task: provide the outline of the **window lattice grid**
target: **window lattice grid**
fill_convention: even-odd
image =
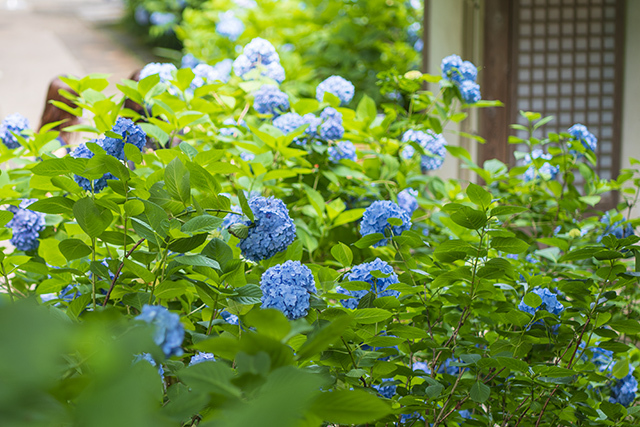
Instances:
[[[513,121],[524,125],[527,121],[518,114],[519,110],[540,112],[545,116],[553,115],[556,119],[543,127],[543,132],[563,132],[575,123],[583,123],[598,139],[598,162],[596,169],[601,177],[607,179],[615,176],[618,155],[616,139],[617,135],[615,118],[617,90],[616,80],[617,76],[616,68],[622,65],[616,48],[619,43],[616,28],[620,19],[616,0],[517,0],[514,49],[515,107]],[[521,131],[517,136],[526,137]]]

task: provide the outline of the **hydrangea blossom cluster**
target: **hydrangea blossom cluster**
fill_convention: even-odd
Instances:
[[[245,27],[243,23],[240,19],[236,17],[234,12],[231,10],[219,14],[219,21],[216,26],[216,32],[222,36],[227,38],[232,41],[236,41],[244,31]]]
[[[171,312],[166,308],[162,306],[156,306],[147,304],[143,306],[141,314],[135,319],[144,321],[154,326],[155,330],[153,338],[155,343],[162,349],[166,357],[177,356],[181,356],[183,353],[181,346],[184,338],[184,328],[180,321],[179,315]]]
[[[149,20],[152,25],[159,26],[163,26],[170,25],[176,22],[177,18],[173,13],[169,12],[156,12],[151,13]]]
[[[220,314],[226,323],[234,325],[239,325],[239,320],[238,316],[228,312],[229,311],[223,310]]]
[[[308,138],[312,138],[317,137],[317,129],[321,120],[311,113],[305,114],[303,117],[296,113],[291,112],[282,115],[274,119],[273,125],[286,135],[294,131],[301,126],[308,125],[305,131],[306,137],[297,137],[293,140],[297,145],[302,145],[306,142]]]
[[[334,95],[340,99],[342,105],[348,104],[353,98],[355,91],[354,85],[349,81],[340,76],[334,75],[326,79],[317,86],[316,93],[316,98],[319,102],[323,102],[325,92],[328,92]]]
[[[285,72],[280,63],[280,58],[272,44],[266,40],[258,37],[254,39],[244,47],[243,52],[233,63],[233,68],[236,74],[243,78],[251,71],[257,68],[260,70],[261,75],[268,77],[281,84],[285,77]]]
[[[136,125],[129,119],[121,117],[118,117],[115,124],[112,129],[113,132],[122,136],[122,139],[113,138],[109,137],[105,137],[102,143],[102,146],[108,154],[120,160],[124,160],[125,156],[124,150],[125,142],[133,145],[142,151],[142,150],[146,143],[146,134],[140,127]]]
[[[463,99],[467,104],[475,104],[481,99],[480,86],[476,83],[477,73],[477,69],[475,65],[468,61],[464,61],[457,55],[450,55],[442,60],[441,66],[442,72],[442,77],[446,80],[454,82],[460,91]]]
[[[342,139],[344,132],[342,114],[332,107],[326,107],[322,112],[320,117],[322,121],[320,128],[320,138],[326,141]]]
[[[632,225],[628,223],[623,227],[622,223],[626,222],[626,218],[624,217],[620,220],[612,223],[612,218],[610,212],[606,212],[601,218],[601,222],[605,227],[602,236],[598,236],[599,243],[604,235],[612,235],[617,238],[622,239],[634,235],[634,229]]]
[[[310,304],[310,293],[316,293],[314,277],[310,269],[298,261],[289,260],[282,264],[271,267],[264,272],[261,278],[260,285],[263,295],[261,299],[262,304],[262,308],[274,308],[283,312],[287,318],[291,320],[300,318],[307,315]]]
[[[192,69],[203,62],[190,53],[184,54],[181,60],[181,68],[190,68]]]
[[[246,127],[246,122],[242,119],[239,124],[237,121],[232,118],[228,118],[223,121],[223,125],[232,126],[236,127],[227,127],[219,129],[219,134],[223,136],[230,136],[236,138],[240,135],[240,133],[237,128],[237,126],[241,126]]]
[[[226,82],[228,80],[228,76],[221,72],[222,71],[214,66],[202,63],[197,65],[193,68],[193,72],[195,76],[190,87],[193,91],[197,88],[201,87],[207,83],[210,83],[216,81]]]
[[[442,374],[454,375],[458,375],[461,369],[464,370],[469,369],[464,367],[454,366],[450,364],[453,362],[458,362],[461,360],[450,357],[452,358],[448,358],[438,366],[437,373]],[[418,361],[413,362],[413,371],[421,370],[430,375],[431,374],[431,370],[429,366],[426,362]]]
[[[215,356],[211,353],[201,352],[197,352],[191,359],[189,365],[190,366],[207,361],[215,361]]]
[[[252,225],[250,221],[245,221],[245,224],[250,227],[246,238],[241,240],[238,246],[241,250],[244,257],[255,262],[272,257],[275,254],[284,250],[295,240],[296,234],[296,228],[286,206],[281,200],[271,197],[267,198],[260,196],[254,196],[249,201],[249,205],[254,215],[254,222]]]
[[[173,64],[169,63],[150,63],[145,65],[140,72],[139,77],[140,80],[155,74],[159,75],[161,83],[169,83],[173,78],[173,72],[178,70]]]
[[[531,307],[524,302],[524,297],[518,305],[519,310],[526,312],[535,316],[535,312],[541,310],[545,310],[552,314],[557,315],[561,314],[564,310],[564,306],[557,300],[557,295],[546,288],[534,287],[531,292],[539,296],[542,300],[542,304],[535,308]]]
[[[144,360],[150,364],[154,367],[158,366],[158,374],[162,377],[164,377],[164,370],[161,364],[157,364],[155,360],[153,358],[151,354],[147,353],[143,353],[141,354],[135,355],[133,362],[135,364],[140,362]]]
[[[393,378],[385,378],[387,379],[382,379],[382,383],[378,385],[377,383],[371,386],[383,397],[390,399],[395,395],[396,389],[396,385],[394,384],[384,385],[387,383],[393,381]]]
[[[544,179],[554,179],[559,171],[559,167],[551,165],[549,162],[545,162],[537,171],[534,165],[532,165],[533,159],[537,159],[540,158],[546,160],[551,160],[553,155],[545,153],[539,149],[534,149],[531,154],[527,153],[524,158],[524,164],[531,166],[524,172],[524,181],[528,182],[535,179],[537,174]]]
[[[143,5],[140,5],[135,9],[134,14],[134,19],[139,25],[144,26],[148,25],[149,23],[149,12],[145,9]]]
[[[0,124],[0,138],[2,141],[8,148],[13,149],[19,147],[20,143],[13,134],[17,134],[25,136],[24,131],[29,129],[29,123],[27,118],[18,113],[14,113],[6,117]]]
[[[107,180],[113,180],[118,179],[110,173],[106,173],[100,178],[93,180],[93,182],[87,178],[78,175],[74,175],[75,182],[86,191],[91,191],[97,193],[103,190],[107,185]],[[75,158],[91,159],[95,154],[87,147],[86,143],[83,142],[70,153],[71,156]],[[95,139],[88,142],[95,143],[104,149],[103,140],[100,140]]]
[[[355,162],[357,159],[356,149],[352,142],[348,141],[339,141],[337,144],[328,148],[329,161],[333,163],[339,163],[340,160],[345,159],[350,160]]]
[[[243,216],[231,213],[228,213],[225,217],[221,226],[222,229],[226,229],[230,226],[234,224],[243,222]],[[240,206],[236,205],[231,205],[230,210],[239,214],[242,214],[242,210]]]
[[[14,214],[13,218],[5,225],[12,229],[12,236],[9,242],[20,251],[29,251],[37,249],[39,245],[39,232],[45,228],[45,214],[27,209],[37,199],[25,199],[20,202],[19,207],[10,206],[6,209]]]
[[[581,141],[584,147],[589,150],[595,151],[597,147],[597,138],[589,131],[587,127],[579,123],[575,124],[568,129],[568,133],[572,135],[576,140]]]
[[[597,368],[599,372],[611,371],[614,365],[613,351],[603,349],[599,347],[591,347],[588,349],[592,354],[591,361]],[[584,349],[585,345],[583,341],[580,346],[580,347]],[[588,359],[586,354],[583,354],[582,359]]]
[[[391,266],[377,257],[374,261],[357,265],[353,267],[349,273],[345,276],[348,281],[363,281],[372,285],[370,291],[374,293],[378,297],[391,296],[398,297],[400,292],[392,290],[386,290],[390,284],[399,283],[398,277]],[[369,291],[365,290],[350,291],[338,286],[335,292],[354,297],[340,301],[345,308],[356,309],[360,301]],[[375,278],[371,273],[373,270],[389,276],[382,278]]]
[[[253,104],[256,111],[261,114],[267,114],[278,115],[289,109],[289,98],[287,94],[279,90],[278,86],[265,84],[255,93],[254,104]]]
[[[430,130],[426,132],[409,129],[402,135],[402,143],[415,142],[425,150],[425,154],[421,156],[421,168],[423,172],[439,169],[442,165],[444,161],[446,153],[446,141],[441,134],[436,134]],[[410,145],[406,145],[401,152],[401,157],[408,159],[412,158],[415,153],[414,147]]]
[[[412,223],[407,211],[402,208],[395,203],[390,201],[375,201],[364,212],[360,225],[360,231],[362,236],[377,233],[381,233],[387,237],[390,231],[395,235],[399,235],[406,230],[410,230]],[[402,225],[396,225],[392,226],[387,220],[391,218],[396,218],[402,220]],[[388,238],[384,238],[373,245],[374,247],[385,246],[388,242]]]
[[[408,188],[403,190],[399,193],[397,197],[398,201],[398,205],[407,212],[410,217],[416,209],[417,210],[419,206],[417,200],[418,193],[416,189]]]
[[[245,161],[249,162],[254,160],[255,159],[255,155],[256,154],[249,152],[244,151],[240,153],[240,158]]]
[[[610,403],[619,403],[626,407],[630,406],[636,398],[636,394],[638,390],[638,382],[632,374],[633,369],[630,365],[630,371],[628,375],[621,379],[616,381],[611,390]]]

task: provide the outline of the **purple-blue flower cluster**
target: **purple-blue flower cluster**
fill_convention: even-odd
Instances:
[[[441,134],[436,134],[430,130],[426,132],[409,129],[402,135],[402,143],[415,142],[426,152],[421,157],[421,168],[423,172],[439,169],[442,165],[444,161],[446,153],[446,141]],[[408,159],[412,158],[415,153],[414,147],[410,145],[406,145],[401,152],[401,157]]]
[[[181,68],[189,68],[193,69],[194,68],[198,65],[203,63],[203,62],[190,53],[184,54],[181,60]]]
[[[260,285],[263,295],[261,299],[262,304],[262,308],[274,308],[283,312],[287,318],[291,320],[303,317],[307,315],[310,304],[310,293],[316,293],[314,277],[310,269],[298,261],[287,260],[285,263],[271,267],[264,272],[261,278]]]
[[[254,102],[253,106],[258,113],[263,114],[279,115],[283,112],[289,109],[289,98],[287,94],[279,90],[278,86],[265,84],[255,93]]]
[[[29,123],[27,118],[18,113],[14,113],[6,117],[0,124],[0,138],[7,147],[11,149],[18,148],[20,144],[14,134],[25,136],[24,131],[29,129]]]
[[[524,297],[518,305],[519,310],[526,312],[535,316],[535,312],[541,310],[545,310],[552,314],[557,315],[561,314],[564,310],[564,306],[557,300],[557,295],[546,288],[534,287],[531,292],[539,296],[542,300],[541,305],[535,308],[531,307],[524,302]]]
[[[197,352],[191,359],[189,365],[190,366],[207,361],[215,361],[215,356],[211,353],[201,352]]]
[[[608,235],[612,235],[617,238],[622,239],[634,235],[634,230],[633,226],[629,223],[623,226],[626,221],[626,217],[622,217],[622,219],[612,223],[611,213],[608,211],[602,216],[601,221],[605,228],[601,236],[598,236],[597,242],[600,242],[604,236]]]
[[[402,208],[396,203],[389,201],[375,201],[365,210],[360,225],[360,231],[362,236],[377,233],[381,233],[389,238],[389,232],[396,236],[402,234],[402,232],[411,228],[412,223],[407,211]],[[393,226],[387,221],[391,218],[396,218],[401,220],[402,224]],[[384,238],[373,245],[374,247],[383,246],[388,243],[388,238]]]
[[[258,37],[254,39],[244,47],[243,52],[233,63],[233,68],[236,74],[244,79],[246,74],[258,67],[261,75],[268,77],[281,84],[285,77],[285,71],[281,65],[279,56],[272,44],[266,40]]]
[[[37,199],[25,199],[20,202],[19,207],[10,206],[6,209],[14,214],[13,218],[5,225],[12,229],[12,236],[9,242],[20,251],[29,251],[37,249],[39,245],[39,232],[45,228],[45,214],[27,209]]]
[[[630,371],[628,375],[621,379],[616,381],[616,382],[611,389],[611,393],[609,401],[612,403],[619,403],[626,407],[630,406],[634,402],[638,388],[638,382],[632,374],[634,368],[630,367]]]
[[[190,89],[194,90],[208,83],[216,81],[226,82],[228,79],[228,73],[226,76],[223,71],[223,70],[207,64],[202,63],[195,66],[192,70],[195,76],[191,84]]]
[[[140,127],[136,125],[129,119],[121,117],[118,117],[115,124],[112,129],[113,132],[122,136],[122,139],[120,139],[109,137],[105,137],[102,143],[102,146],[108,154],[120,160],[124,160],[125,156],[124,149],[125,143],[131,144],[138,148],[141,152],[146,143],[146,134]]]
[[[173,72],[178,70],[173,64],[169,63],[150,63],[145,65],[140,72],[139,77],[140,80],[152,75],[157,74],[159,75],[161,83],[169,83],[173,78]]]
[[[223,310],[220,314],[224,321],[229,324],[234,325],[239,325],[239,320],[238,316],[231,313],[225,310]]]
[[[524,165],[530,165],[524,174],[524,181],[528,182],[533,180],[537,177],[547,180],[554,179],[559,171],[559,167],[552,165],[548,162],[543,163],[538,170],[532,163],[534,159],[540,158],[546,160],[551,160],[553,155],[545,153],[539,149],[534,149],[531,154],[527,153],[524,158]]]
[[[241,240],[238,246],[241,250],[244,257],[255,262],[272,257],[275,254],[284,250],[295,240],[296,234],[296,228],[286,206],[281,200],[271,197],[267,198],[260,196],[254,196],[249,201],[249,205],[254,215],[254,220],[253,224],[249,221],[245,221],[245,225],[249,226],[247,238]]]
[[[320,126],[320,138],[326,141],[342,139],[344,131],[342,114],[332,107],[326,107],[322,112],[320,118],[323,122]]]
[[[93,182],[89,179],[78,175],[74,175],[75,182],[86,191],[89,191],[97,193],[103,190],[107,185],[107,180],[113,180],[118,179],[110,173],[106,173],[100,178],[93,180]],[[95,154],[85,145],[87,144],[83,142],[70,153],[71,157],[78,158],[91,159]],[[104,148],[102,139],[98,140],[95,139],[88,142],[95,143],[101,147]]]
[[[442,60],[441,66],[442,70],[442,77],[447,80],[454,82],[458,88],[465,103],[470,104],[475,104],[481,99],[480,86],[476,83],[477,73],[477,69],[474,64],[468,61],[464,61],[457,55],[450,55]]]
[[[334,75],[326,79],[317,86],[316,93],[316,98],[319,102],[323,102],[325,92],[328,92],[334,95],[340,99],[342,105],[348,104],[353,98],[355,91],[354,85],[349,81],[340,76]]]
[[[305,136],[301,136],[294,138],[294,142],[299,145],[303,145],[307,140],[309,138],[314,138],[318,136],[317,129],[321,121],[314,114],[309,113],[302,116],[293,112],[292,112],[281,115],[273,120],[273,125],[286,135],[294,131],[301,126],[308,125],[304,132]]]
[[[340,160],[345,159],[350,160],[355,162],[357,159],[356,149],[353,143],[349,141],[339,141],[337,144],[328,148],[329,161],[333,163],[339,163]]]
[[[399,193],[397,197],[398,201],[398,205],[407,212],[409,216],[413,215],[413,212],[418,209],[419,206],[417,200],[418,193],[416,189],[408,188],[403,190]]]
[[[393,378],[382,379],[382,384],[375,384],[371,386],[383,397],[388,399],[392,399],[396,392],[396,384],[387,384],[393,381]]]
[[[236,41],[244,31],[245,27],[243,23],[240,19],[236,17],[234,12],[231,10],[219,14],[219,21],[216,26],[216,32],[222,36],[227,38],[232,41]]]
[[[589,131],[587,127],[579,123],[575,124],[568,129],[568,133],[572,135],[576,140],[581,141],[584,147],[589,150],[595,151],[597,147],[597,138]]]
[[[176,356],[180,356],[184,353],[181,347],[184,337],[184,328],[180,321],[180,315],[172,313],[165,307],[145,304],[143,307],[141,314],[136,317],[137,320],[141,320],[153,325],[155,329],[153,337],[154,341],[163,351],[166,357]]]
[[[391,266],[377,257],[374,261],[357,265],[353,267],[349,273],[345,276],[348,281],[363,281],[371,284],[370,292],[372,292],[378,297],[391,296],[398,297],[400,292],[393,290],[387,290],[388,286],[392,284],[399,283],[398,277]],[[350,291],[338,286],[335,292],[354,297],[340,301],[345,308],[356,309],[360,300],[370,291],[364,290]],[[370,272],[378,271],[388,277],[378,278],[374,277]]]

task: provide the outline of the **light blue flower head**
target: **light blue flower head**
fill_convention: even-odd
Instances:
[[[226,323],[233,325],[239,325],[239,320],[238,316],[231,313],[225,310],[223,310],[220,314]]]
[[[122,139],[113,138],[109,137],[105,137],[102,143],[102,146],[108,154],[120,160],[124,160],[125,156],[124,150],[125,142],[133,145],[140,150],[142,150],[146,143],[146,134],[140,127],[136,125],[129,119],[121,117],[118,117],[116,123],[113,127],[111,132],[121,135]]]
[[[459,86],[460,92],[463,99],[465,103],[470,104],[474,104],[481,100],[480,86],[476,83],[469,80],[464,80]]]
[[[160,82],[167,83],[173,79],[173,72],[178,70],[173,64],[169,63],[150,63],[144,66],[140,72],[139,79],[141,80],[151,75],[158,74],[160,78]]]
[[[143,306],[141,314],[135,319],[144,321],[154,326],[155,330],[153,337],[154,341],[163,351],[166,357],[176,356],[180,356],[184,353],[181,347],[184,337],[184,329],[178,314],[172,313],[166,308],[162,306],[150,305],[147,304]]]
[[[339,141],[337,144],[328,148],[329,161],[333,163],[339,163],[340,160],[345,159],[350,160],[355,162],[357,160],[356,149],[352,142],[348,141]]]
[[[233,224],[240,223],[244,222],[244,218],[243,215],[239,215],[230,213],[228,213],[225,217],[221,226],[222,229],[226,229]],[[236,205],[231,205],[230,210],[237,213],[242,214],[242,210],[240,206]]]
[[[254,107],[257,112],[261,114],[266,114],[279,115],[289,109],[289,98],[287,94],[281,91],[277,86],[273,85],[265,84],[255,93],[254,102]]]
[[[626,407],[630,406],[634,402],[638,388],[638,383],[632,373],[633,369],[630,365],[630,373],[622,379],[616,381],[616,382],[612,388],[609,403],[619,403]]]
[[[334,75],[326,79],[317,86],[316,93],[316,98],[319,102],[323,101],[325,92],[331,93],[340,99],[342,105],[348,104],[353,98],[355,91],[354,85],[349,81],[340,76]]]
[[[145,7],[141,5],[137,7],[136,8],[134,12],[134,18],[136,22],[137,23],[142,26],[145,26],[149,24],[149,12],[144,8]]]
[[[396,392],[396,384],[386,384],[384,383],[392,382],[394,378],[387,378],[385,379],[381,379],[381,384],[373,384],[372,387],[377,391],[379,395],[388,399],[392,399]]]
[[[261,299],[262,304],[262,308],[274,308],[283,312],[287,318],[291,320],[300,318],[307,315],[310,304],[310,293],[316,293],[314,277],[310,269],[298,261],[293,261],[289,260],[282,264],[271,267],[264,272],[260,281],[260,285],[263,295]]]
[[[193,90],[202,86],[208,83],[212,83],[216,81],[224,82],[228,77],[223,74],[217,69],[213,66],[206,64],[198,64],[193,68],[194,78],[191,84],[191,89]]]
[[[29,124],[28,119],[18,113],[14,113],[6,117],[0,124],[0,138],[7,147],[11,149],[17,148],[21,145],[13,134],[18,134],[26,137],[24,131],[29,129]]]
[[[156,12],[151,13],[149,20],[152,25],[159,26],[164,26],[173,24],[176,22],[177,18],[173,13],[169,12]]]
[[[419,206],[416,197],[417,199],[418,193],[416,189],[408,188],[403,190],[399,193],[397,197],[398,201],[398,205],[407,212],[409,216],[413,215],[413,212],[418,209]]]
[[[633,226],[629,223],[623,226],[623,223],[626,222],[626,218],[622,216],[622,220],[617,221],[612,223],[612,218],[611,214],[608,210],[601,218],[601,222],[605,227],[601,237],[600,235],[597,239],[599,243],[605,235],[612,235],[617,238],[622,239],[634,235],[634,230]]]
[[[20,251],[29,251],[37,249],[39,245],[39,232],[45,228],[45,214],[27,209],[37,199],[26,199],[21,201],[19,207],[9,206],[7,210],[14,214],[13,218],[5,225],[12,229],[12,236],[9,242]]]
[[[441,134],[436,134],[430,130],[426,132],[409,129],[403,135],[402,142],[415,142],[425,150],[425,154],[421,156],[421,167],[422,171],[426,171],[439,169],[443,164],[446,154],[446,141]],[[408,159],[414,156],[415,150],[411,145],[406,145],[401,153],[401,157]]]
[[[117,178],[110,173],[106,173],[101,178],[93,180],[93,183],[87,178],[78,175],[74,175],[75,182],[86,191],[90,191],[97,193],[107,187],[107,180],[116,180]],[[89,159],[95,155],[86,145],[87,144],[83,142],[70,153],[71,156],[75,158],[82,158]],[[101,139],[95,139],[88,142],[95,143],[104,149],[104,141]]]
[[[254,215],[254,222],[245,221],[246,225],[250,226],[247,238],[241,240],[238,246],[241,250],[244,257],[255,262],[272,257],[275,254],[284,250],[295,240],[296,234],[296,228],[286,206],[281,200],[271,197],[267,198],[260,196],[254,196],[249,201],[249,205]]]
[[[236,41],[244,31],[245,27],[243,23],[240,19],[236,17],[234,12],[231,10],[226,12],[220,13],[219,17],[219,21],[216,26],[216,32],[222,36],[227,38],[232,41]]]
[[[246,74],[259,67],[261,75],[271,78],[280,84],[285,78],[285,74],[284,70],[280,64],[279,56],[271,43],[261,38],[255,38],[243,48],[243,53],[233,62],[233,69],[236,74],[244,79]]]
[[[236,138],[240,135],[240,131],[236,128],[241,126],[247,128],[246,122],[242,119],[239,124],[237,121],[232,118],[228,118],[223,121],[223,125],[232,126],[235,127],[224,127],[219,129],[219,134],[223,136],[230,136]]]
[[[587,127],[579,123],[575,124],[568,129],[568,133],[572,135],[576,140],[581,141],[584,147],[589,150],[595,151],[597,147],[597,138],[589,131]]]
[[[348,281],[363,281],[371,284],[371,290],[366,290],[350,291],[338,286],[335,292],[355,297],[339,301],[345,308],[356,309],[361,299],[369,292],[373,292],[377,297],[392,296],[398,297],[400,292],[393,290],[387,290],[387,287],[392,284],[399,283],[398,277],[391,266],[377,257],[374,261],[357,265],[353,267],[349,273],[345,276]],[[371,272],[376,271],[389,276],[381,278],[374,277]]]
[[[454,54],[444,58],[441,62],[442,77],[447,80],[453,80],[453,76],[457,74],[457,70],[459,70],[463,63],[463,62],[460,56]]]
[[[535,308],[528,306],[524,301],[524,297],[518,305],[518,309],[528,313],[534,315],[536,311],[545,310],[552,314],[558,315],[564,311],[564,306],[557,300],[557,295],[546,288],[534,287],[531,292],[539,296],[542,300],[542,304]]]
[[[412,224],[409,216],[406,211],[395,203],[390,201],[375,201],[364,212],[360,225],[360,230],[362,237],[374,233],[381,233],[388,237],[390,231],[396,236],[402,234],[403,231],[410,229]],[[396,218],[402,220],[402,225],[398,225],[392,226],[387,220],[391,218]],[[385,246],[388,242],[388,238],[384,238],[373,245],[374,247]]]
[[[524,173],[524,181],[530,181],[536,178],[536,168],[531,164],[533,160],[531,160],[540,158],[546,160],[551,160],[552,158],[551,154],[547,154],[539,149],[534,149],[531,154],[527,153],[524,158],[524,165],[531,165]],[[554,179],[559,171],[559,167],[551,165],[549,162],[545,162],[538,170],[538,176],[546,180]]]
[[[309,124],[305,131],[305,134],[312,138],[316,138],[319,136],[318,131],[318,127],[322,124],[322,119],[319,118],[312,113],[308,113],[302,116],[304,123]]]
[[[181,60],[181,68],[195,68],[195,67],[203,62],[195,57],[193,54],[189,53],[183,56]]]
[[[306,124],[304,118],[298,114],[293,112],[289,112],[278,117],[273,120],[273,125],[286,135],[292,132],[298,128]]]
[[[211,353],[201,352],[197,352],[191,359],[189,365],[190,366],[207,361],[215,361],[215,356]]]
[[[227,58],[227,59],[222,60],[217,63],[213,66],[219,78],[222,82],[227,83],[230,77],[232,69],[233,64],[233,60]]]

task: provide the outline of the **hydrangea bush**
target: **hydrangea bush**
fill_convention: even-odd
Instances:
[[[470,108],[496,107],[500,103],[466,98],[459,81],[474,81],[476,68],[463,62],[436,74],[380,72],[380,91],[399,95],[398,101],[379,105],[368,95],[347,102],[327,88],[321,100],[288,91],[259,67],[277,63],[279,51],[264,38],[241,50],[232,60],[245,56],[254,71],[237,66],[223,79],[196,81],[202,60],[188,57],[180,70],[155,66],[139,82],[125,80],[110,92],[102,75],[63,79],[78,94],[73,111],[89,121],[69,130],[92,134],[66,155],[51,128],[26,133],[18,147],[0,146],[3,157],[17,166],[0,174],[3,201],[0,312],[4,351],[0,353],[0,405],[6,425],[87,425],[201,425],[538,426],[637,425],[638,309],[638,220],[631,217],[640,186],[637,160],[615,180],[602,180],[595,172],[594,135],[571,131],[543,134],[549,118],[523,111],[529,126],[514,125],[531,136],[509,138],[518,148],[513,168],[495,159],[478,166],[465,149],[447,144],[447,122],[464,120]],[[438,178],[437,170],[450,155],[481,179],[483,184]],[[265,114],[259,94],[274,91],[288,102]],[[598,202],[613,190],[622,200],[614,210],[600,212]],[[143,112],[123,108],[125,97],[144,107]],[[439,86],[435,92],[423,89],[425,81]]]

